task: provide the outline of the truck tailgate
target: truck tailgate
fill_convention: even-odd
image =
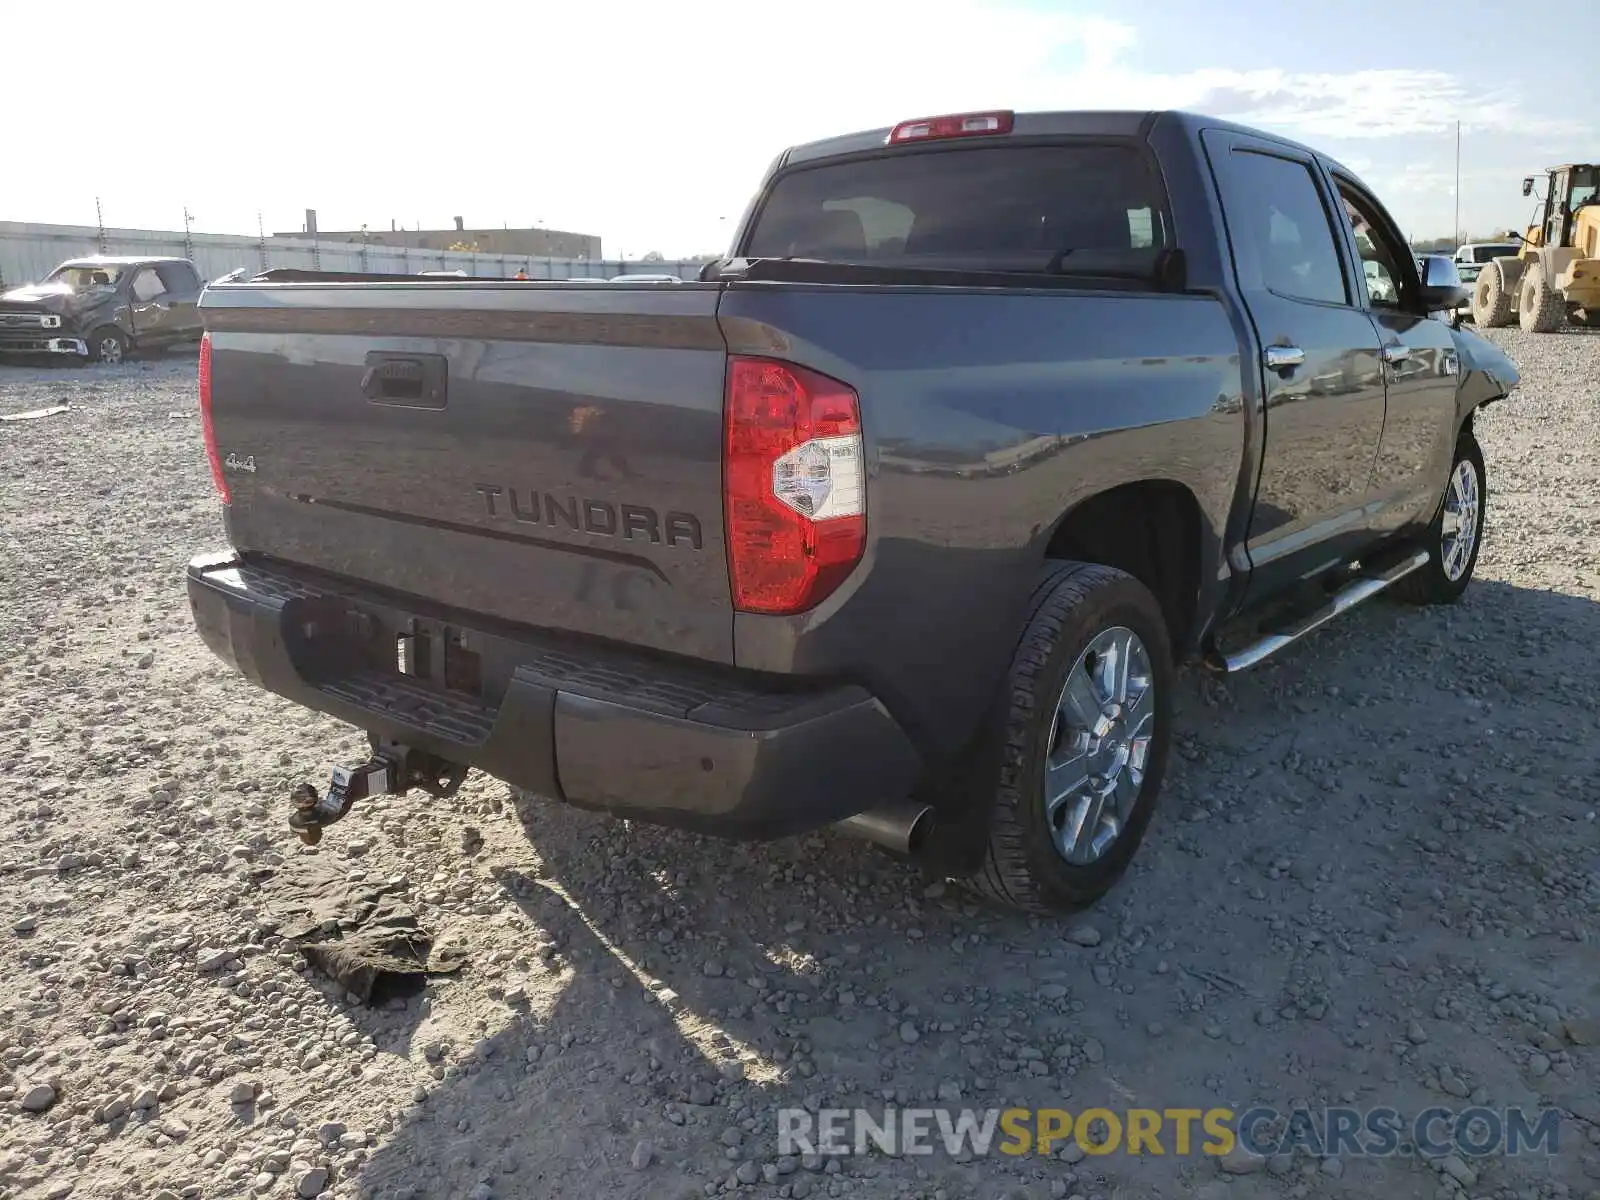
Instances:
[[[542,628],[589,634],[723,662],[732,660],[732,612],[724,548],[720,466],[725,346],[716,322],[716,285],[671,287],[430,281],[426,283],[258,283],[208,288],[201,307],[211,343],[211,407],[217,450],[231,497],[226,523],[239,551],[308,567],[449,606]]]

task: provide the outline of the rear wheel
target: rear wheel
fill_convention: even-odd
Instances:
[[[1528,268],[1519,291],[1518,315],[1521,328],[1528,332],[1547,333],[1555,331],[1563,322],[1565,315],[1565,301],[1550,288],[1543,265],[1534,262]]]
[[[105,326],[92,331],[87,340],[90,361],[113,365],[120,364],[126,358],[128,349],[128,340],[124,334],[114,326]]]
[[[1445,604],[1455,602],[1463,594],[1473,574],[1481,545],[1486,509],[1486,474],[1481,451],[1471,431],[1464,431],[1458,441],[1445,494],[1426,535],[1424,547],[1430,552],[1427,564],[1401,579],[1395,586],[1397,597],[1415,604]]]
[[[1475,284],[1471,306],[1473,321],[1480,328],[1502,327],[1510,323],[1513,313],[1513,296],[1503,285],[1503,277],[1499,265],[1492,262],[1484,265]]]
[[[1032,911],[1068,911],[1092,904],[1108,891],[1128,867],[1153,813],[1168,755],[1173,671],[1168,633],[1159,603],[1144,585],[1119,569],[1078,563],[1052,563],[1042,575],[1001,696],[991,716],[977,781],[987,808],[987,845],[981,868],[963,881],[969,888],[1008,905]]]

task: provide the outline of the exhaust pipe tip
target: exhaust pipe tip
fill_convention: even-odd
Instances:
[[[931,806],[907,802],[873,808],[838,822],[835,828],[846,835],[871,842],[899,855],[909,857],[917,855],[925,844],[934,823],[934,810]]]

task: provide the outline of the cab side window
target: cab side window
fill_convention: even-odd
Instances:
[[[172,262],[160,264],[156,269],[167,292],[179,293],[198,291],[201,286],[194,270],[186,263]]]
[[[145,268],[140,270],[133,280],[131,287],[132,294],[138,301],[145,302],[153,301],[166,293],[168,289],[154,269]]]
[[[1352,229],[1362,267],[1362,284],[1367,304],[1375,309],[1400,310],[1406,308],[1404,291],[1408,278],[1401,265],[1400,253],[1409,254],[1409,250],[1398,250],[1361,197],[1341,181],[1339,190],[1345,215]]]
[[[1234,216],[1242,235],[1252,242],[1253,257],[1259,268],[1262,286],[1281,297],[1333,304],[1349,303],[1330,217],[1309,167],[1301,163],[1254,151],[1235,151],[1230,164],[1238,190]]]

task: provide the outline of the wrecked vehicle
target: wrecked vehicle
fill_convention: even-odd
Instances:
[[[120,363],[129,352],[200,340],[203,331],[197,305],[203,285],[192,261],[180,258],[95,256],[69,260],[56,268],[45,280],[0,293],[0,355],[61,355],[94,362]]]
[[[1243,127],[1183,113],[993,113],[928,118],[786,150],[772,166],[726,258],[681,285],[471,282],[281,271],[206,291],[200,377],[204,437],[232,548],[192,560],[186,582],[197,631],[210,649],[258,686],[368,731],[373,757],[295,789],[290,824],[309,842],[366,793],[453,793],[470,767],[573,805],[718,835],[759,840],[833,825],[926,862],[989,897],[1034,911],[1076,908],[1100,897],[1126,869],[1150,821],[1169,754],[1178,662],[1242,671],[1386,588],[1424,605],[1454,602],[1470,583],[1481,540],[1488,480],[1473,429],[1477,409],[1514,389],[1519,373],[1492,343],[1431,316],[1466,296],[1447,258],[1415,260],[1393,219],[1353,173],[1313,150]]]

